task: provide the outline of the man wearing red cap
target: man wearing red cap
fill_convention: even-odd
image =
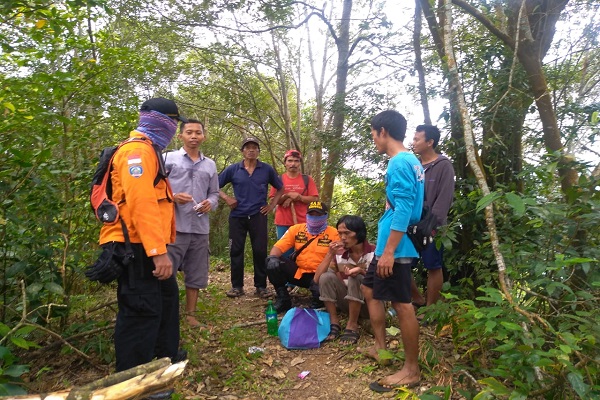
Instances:
[[[312,177],[301,173],[302,154],[298,151],[293,149],[287,151],[284,156],[284,165],[286,169],[285,173],[281,175],[284,187],[284,191],[278,203],[275,213],[275,223],[277,230],[277,238],[280,239],[290,226],[306,222],[307,207],[310,202],[318,200],[318,190]],[[276,190],[272,188],[270,194],[271,198],[275,196]]]

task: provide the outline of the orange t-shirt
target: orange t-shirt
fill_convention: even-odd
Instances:
[[[299,255],[296,260],[296,264],[299,266],[294,278],[299,280],[304,273],[314,273],[329,251],[329,242],[340,240],[337,229],[328,225],[324,232],[320,233]],[[316,236],[309,233],[306,228],[306,223],[291,226],[281,239],[274,245],[284,253],[291,248],[298,250],[309,240]]]

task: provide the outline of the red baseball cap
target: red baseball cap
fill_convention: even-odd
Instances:
[[[301,154],[298,150],[292,149],[291,149],[287,151],[284,156],[284,163],[286,159],[291,156],[292,157],[296,157],[302,159],[302,155]]]

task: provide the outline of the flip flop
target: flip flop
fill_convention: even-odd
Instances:
[[[331,324],[330,327],[330,332],[327,337],[323,340],[323,343],[329,342],[338,339],[341,333],[341,326],[337,324]]]
[[[391,385],[381,384],[379,380],[373,382],[369,384],[369,388],[374,391],[378,393],[384,393],[393,391],[397,389],[404,388],[414,388],[420,384],[420,380],[412,383],[404,384],[393,384]]]
[[[344,329],[344,331],[339,340],[341,344],[355,344],[359,341],[360,336],[359,332],[349,329]]]

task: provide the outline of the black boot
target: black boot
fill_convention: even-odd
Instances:
[[[324,308],[324,304],[323,301],[320,300],[319,297],[314,297],[313,295],[309,308],[314,309],[319,309]]]
[[[313,281],[312,281],[309,287],[309,289],[312,295],[312,299],[310,304],[310,308],[313,309],[319,309],[324,307],[324,303],[319,299],[320,297],[320,293],[318,284],[317,284]]]
[[[284,286],[276,289],[276,300],[274,304],[274,307],[278,314],[287,311],[292,307],[291,300],[290,296],[286,287]]]

